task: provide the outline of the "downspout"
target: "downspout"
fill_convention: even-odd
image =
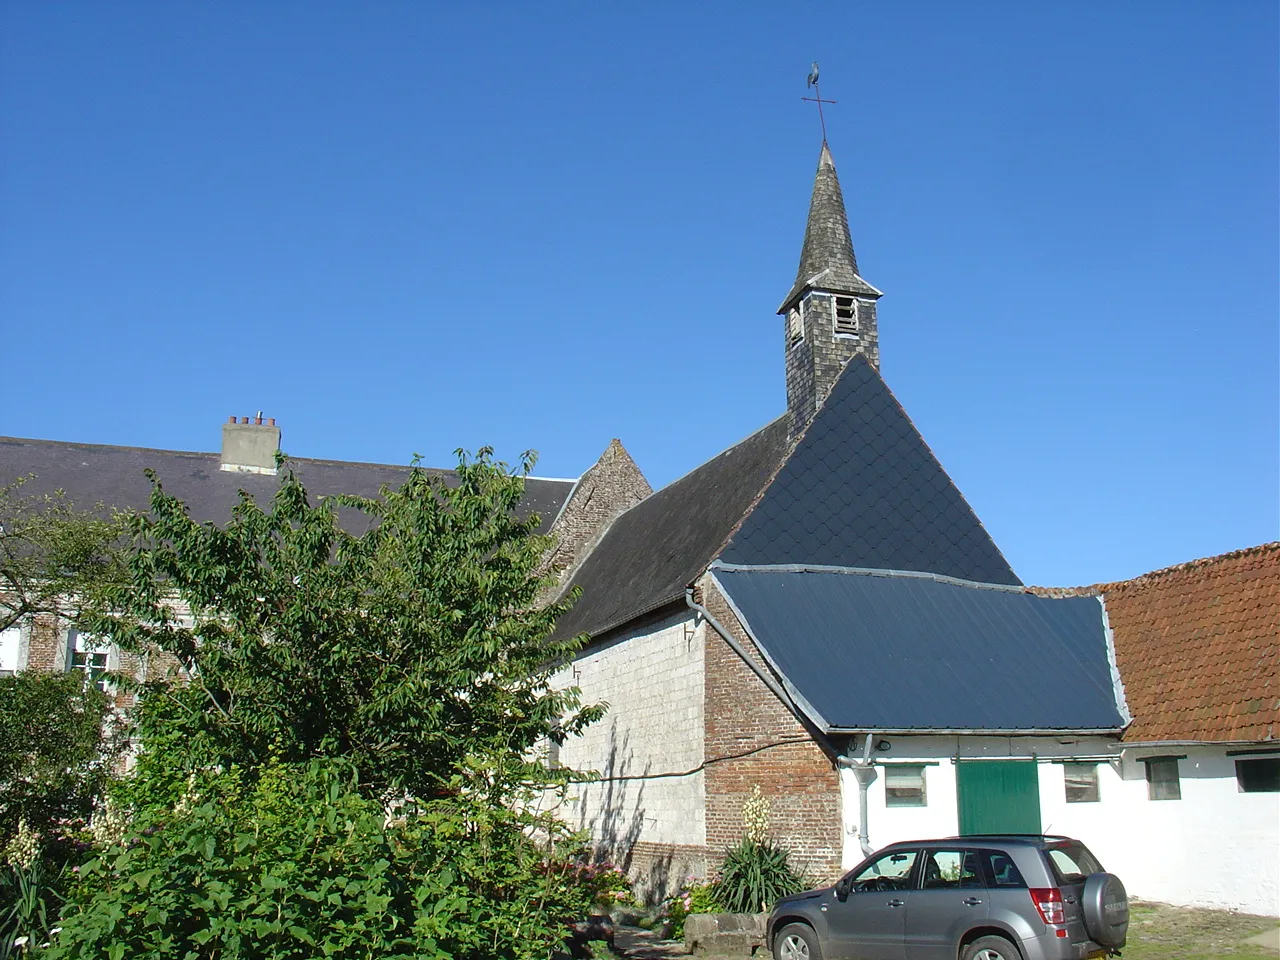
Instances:
[[[837,765],[843,759],[825,734],[816,728],[781,685],[751,657],[739,642],[710,612],[706,607],[696,602],[693,587],[687,587],[685,591],[685,600],[688,607],[704,618],[707,622],[775,696],[784,703],[801,722],[810,726],[813,737],[830,755],[836,757]]]
[[[859,830],[858,839],[864,856],[869,856],[875,851],[869,841],[868,823],[868,788],[877,778],[877,771],[871,761],[874,733],[867,732],[862,759],[858,760],[848,756],[839,756],[837,762],[839,766],[851,770],[858,782],[859,790]]]

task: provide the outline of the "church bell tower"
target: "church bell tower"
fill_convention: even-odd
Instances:
[[[876,308],[881,292],[860,277],[852,243],[842,193],[829,147],[824,139],[817,169],[799,267],[795,282],[777,313],[784,317],[787,398],[793,436],[802,431],[830,391],[848,361],[856,352],[864,355],[878,370],[879,360]]]

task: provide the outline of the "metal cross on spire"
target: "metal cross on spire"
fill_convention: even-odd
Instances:
[[[811,70],[807,78],[806,87],[812,87],[815,94],[814,98],[802,97],[803,101],[817,103],[822,132],[823,144],[827,142],[825,123],[822,107],[823,103],[834,104],[838,101],[821,99],[819,87],[819,63],[815,60],[811,65]]]

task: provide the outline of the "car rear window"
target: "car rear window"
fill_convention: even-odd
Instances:
[[[989,872],[989,882],[995,887],[1025,888],[1027,884],[1010,856],[1003,852],[992,850],[986,850],[980,852],[985,861]]]
[[[1058,885],[1081,883],[1091,874],[1101,872],[1103,868],[1093,855],[1083,844],[1077,842],[1055,843],[1044,851]]]

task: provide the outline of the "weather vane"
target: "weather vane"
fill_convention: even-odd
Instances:
[[[807,78],[806,88],[812,87],[815,94],[815,98],[801,97],[805,102],[813,102],[817,104],[822,132],[823,141],[824,145],[827,140],[824,117],[822,107],[823,103],[832,104],[838,103],[833,100],[825,100],[821,97],[819,87],[819,63],[815,60],[811,65],[811,70]]]

